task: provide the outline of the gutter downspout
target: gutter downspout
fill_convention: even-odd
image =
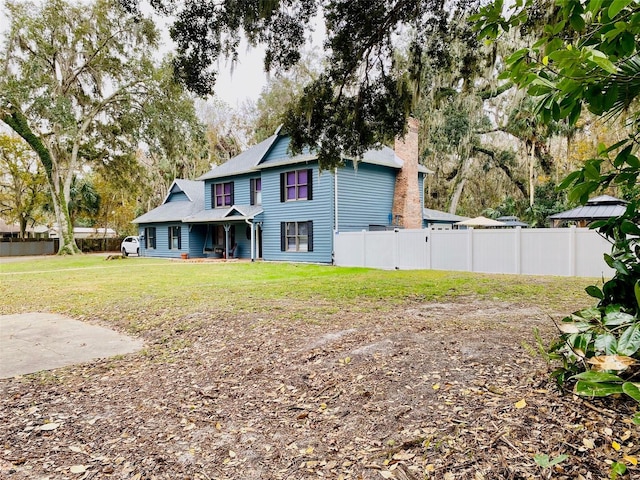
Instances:
[[[332,255],[331,253],[332,264],[335,264],[335,237],[339,231],[339,220],[338,216],[339,212],[338,199],[339,199],[338,192],[338,169],[337,166],[334,170],[334,232],[332,240]]]
[[[250,219],[245,218],[245,222],[251,227],[250,243],[251,257],[251,262],[254,262],[255,256],[255,236],[254,229],[255,231],[255,226],[252,220]]]

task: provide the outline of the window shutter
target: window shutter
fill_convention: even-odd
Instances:
[[[281,203],[285,202],[286,197],[285,192],[285,177],[286,173],[282,172],[280,175],[280,201]]]
[[[235,204],[234,199],[234,182],[230,182],[231,184],[231,190],[230,201],[231,205],[233,205]]]
[[[308,169],[307,172],[307,200],[312,200],[313,198],[312,194],[313,176],[313,169]]]
[[[313,221],[309,221],[307,222],[308,234],[308,250],[309,252],[313,252]]]
[[[285,222],[281,222],[281,251],[286,251],[286,224]]]
[[[182,248],[181,241],[181,227],[179,227],[177,228],[178,240],[178,249],[180,249]]]
[[[250,205],[255,205],[255,188],[256,180],[254,179],[250,179]]]
[[[215,184],[212,183],[211,186],[211,208],[215,208]]]
[[[168,227],[168,248],[171,249],[172,249],[172,227]]]

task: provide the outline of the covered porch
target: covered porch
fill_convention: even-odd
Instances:
[[[182,220],[201,232],[202,240],[202,256],[206,258],[246,258],[252,261],[262,258],[262,224],[260,217],[263,211],[260,206],[242,206],[235,205],[226,209],[212,209],[203,211]]]

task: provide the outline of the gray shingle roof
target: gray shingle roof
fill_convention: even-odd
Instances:
[[[131,222],[136,224],[149,223],[180,222],[184,218],[193,214],[200,210],[204,209],[204,186],[202,182],[182,179],[175,179],[169,189],[169,193],[162,204],[137,218]],[[183,191],[190,201],[177,201],[167,202],[172,194],[178,191]]]
[[[462,221],[467,219],[470,217],[465,217],[433,209],[423,208],[423,219],[432,222],[449,223]]]
[[[315,160],[317,156],[307,153],[273,161],[261,167],[260,163],[273,145],[280,139],[285,138],[274,133],[274,135],[229,160],[221,165],[217,166],[205,174],[198,178],[198,180],[204,180],[218,178],[245,173],[255,172],[259,169],[292,164],[303,163]],[[366,163],[374,164],[398,169],[402,167],[403,162],[395,153],[391,148],[384,146],[378,149],[371,149],[365,152],[361,160]],[[429,169],[419,164],[418,171],[424,173],[432,173]]]
[[[379,149],[372,149],[368,150],[363,154],[362,161],[367,163],[385,166],[400,169],[403,165],[403,160],[396,155],[394,150],[386,146],[384,146]],[[418,171],[424,173],[434,173],[422,165],[418,165]]]
[[[279,138],[277,134],[274,135],[225,162],[224,164],[217,166],[197,179],[198,180],[204,180],[229,176],[255,171],[256,167],[271,147],[275,141]]]
[[[197,211],[203,208],[203,205],[196,208],[193,202],[185,201],[178,201],[163,204],[133,220],[132,223],[140,224],[145,223],[180,222],[184,218],[193,214]]]

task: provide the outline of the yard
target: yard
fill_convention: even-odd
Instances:
[[[0,265],[0,314],[51,311],[142,338],[147,346],[138,353],[1,381],[2,399],[0,413],[3,436],[0,477],[16,479],[303,479],[307,478],[356,479],[450,479],[609,478],[612,461],[626,462],[631,478],[640,471],[635,465],[640,436],[625,405],[560,395],[548,379],[548,366],[536,352],[535,327],[546,341],[553,336],[553,320],[592,302],[583,291],[586,279],[487,275],[432,271],[386,271],[272,263],[215,263],[136,259],[109,261],[97,256],[32,260]],[[537,454],[548,455],[550,461],[563,453],[569,458],[548,468]]]

